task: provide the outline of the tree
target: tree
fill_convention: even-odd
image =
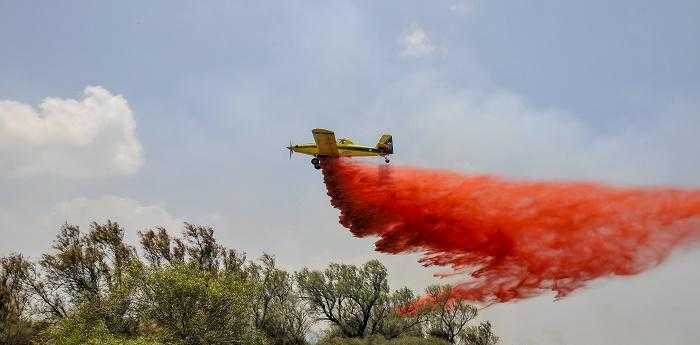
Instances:
[[[257,343],[263,339],[256,329],[257,324],[252,317],[259,311],[256,298],[259,287],[248,277],[257,270],[245,270],[245,254],[221,246],[216,241],[213,228],[186,223],[182,239],[170,237],[166,229],[160,227],[139,233],[140,239],[148,265],[143,272],[141,315],[149,327],[149,331],[155,333],[166,343],[175,342],[186,344],[208,344]]]
[[[337,264],[332,264],[322,272],[304,269],[296,274],[296,279],[303,299],[307,301],[315,313],[319,315],[321,320],[327,320],[336,327],[344,337],[364,337],[374,334],[381,334],[391,338],[395,337],[411,329],[421,322],[422,314],[402,315],[398,313],[399,307],[405,303],[414,303],[413,294],[406,289],[399,290],[390,296],[386,269],[378,260],[371,260],[359,268],[353,265]]]
[[[410,289],[404,288],[391,292],[385,267],[376,259],[361,265],[331,264],[322,271],[305,269],[292,275],[278,267],[274,256],[266,254],[256,261],[248,261],[244,253],[220,245],[216,241],[213,228],[186,223],[182,238],[174,238],[162,227],[139,232],[143,258],[124,239],[124,230],[114,221],[100,224],[93,222],[86,233],[75,225],[63,224],[49,252],[43,255],[38,263],[31,262],[18,254],[0,258],[0,344],[23,345],[33,343],[52,345],[102,344],[142,345],[177,344],[181,345],[232,344],[304,345],[312,323],[322,319],[332,325],[321,342],[332,344],[439,344],[459,340],[469,345],[493,345],[498,341],[488,321],[472,328],[465,325],[477,315],[475,308],[454,297],[449,286],[429,288],[427,296],[417,298]],[[435,336],[426,338],[424,330]]]
[[[224,250],[224,248],[217,243],[213,235],[214,231],[213,227],[196,225],[185,222],[184,237],[188,244],[186,251],[190,258],[190,261],[195,263],[199,269],[215,272],[219,269],[220,259]]]
[[[139,231],[140,242],[144,251],[145,258],[152,267],[159,267],[164,263],[183,262],[185,250],[182,241],[178,240],[174,241],[174,245],[171,250],[171,239],[165,228],[161,227],[157,227],[154,229],[150,229],[143,232]]]
[[[491,324],[489,321],[484,321],[477,326],[473,326],[468,329],[462,336],[463,341],[465,345],[494,345],[499,342],[500,338],[496,336],[493,332]]]
[[[244,267],[246,260],[245,253],[226,248],[218,244],[214,236],[214,229],[210,227],[185,223],[185,228],[183,235],[183,239],[171,237],[163,227],[158,227],[139,232],[140,241],[148,264],[152,267],[160,267],[167,264],[173,265],[186,262],[199,268],[216,274],[222,270],[228,273],[235,273],[245,277]]]
[[[429,298],[428,302],[432,310],[429,318],[428,325],[430,335],[444,339],[453,344],[462,336],[467,329],[467,323],[476,317],[478,312],[477,308],[466,303],[466,301],[454,296],[452,287],[448,285],[436,286],[430,287],[426,290]]]
[[[34,333],[34,326],[30,318],[29,312],[31,295],[24,285],[22,278],[30,265],[21,255],[11,255],[11,256],[0,258],[0,344],[9,344],[18,345],[29,344]]]
[[[78,226],[66,224],[62,227],[52,247],[55,252],[43,255],[40,264],[46,275],[46,285],[56,294],[64,294],[69,298],[69,302],[75,302],[82,299],[98,301],[102,298],[104,293],[119,286],[122,282],[124,273],[131,261],[136,258],[134,248],[124,243],[124,230],[115,222],[108,221],[104,224],[92,223],[88,234],[82,234]],[[68,302],[62,301],[63,306]]]
[[[145,273],[142,290],[142,300],[140,305],[141,317],[148,332],[156,334],[165,343],[178,343],[190,345],[219,344],[257,344],[264,341],[256,331],[250,318],[253,301],[252,290],[244,281],[225,274],[215,275],[194,265],[177,264],[159,269],[150,269]]]
[[[423,336],[421,325],[428,319],[430,308],[420,303],[419,300],[409,288],[405,287],[393,292],[386,303],[376,305],[372,323],[373,327],[372,334],[382,334],[385,338],[390,339],[398,338],[400,336],[414,336],[419,337]]]
[[[74,307],[67,316],[57,320],[51,325],[35,339],[35,343],[39,344],[54,345],[81,345],[85,344],[94,345],[110,344],[117,345],[161,345],[149,333],[145,336],[132,334],[116,334],[108,328],[103,317],[99,313],[95,313],[94,308],[86,304],[81,304]]]
[[[134,335],[138,323],[135,317],[133,295],[134,284],[127,279],[131,265],[139,262],[135,249],[124,242],[124,230],[116,223],[108,220],[105,224],[92,223],[88,232],[83,234],[77,226],[66,224],[62,227],[52,247],[53,253],[43,254],[40,264],[44,275],[34,272],[27,280],[44,305],[44,309],[55,317],[62,318],[68,316],[67,307],[79,305],[83,308],[89,308],[91,313],[104,322],[107,328],[116,334]]]
[[[264,332],[271,344],[306,344],[305,336],[313,321],[311,313],[306,303],[300,298],[292,280],[288,273],[276,267],[275,258],[265,253],[260,260],[260,264],[251,262],[247,268],[248,278],[255,286],[255,294],[253,312],[254,320],[257,328]]]

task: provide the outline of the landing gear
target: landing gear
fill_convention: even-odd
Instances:
[[[314,165],[314,168],[318,170],[319,169],[321,169],[321,166],[317,164],[318,165]]]
[[[315,169],[321,169],[320,162],[319,158],[315,157],[311,160],[311,162]]]
[[[388,163],[386,164],[390,163],[390,162],[389,158],[385,158],[385,163]]]

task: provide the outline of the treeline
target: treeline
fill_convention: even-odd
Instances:
[[[478,309],[462,300],[451,298],[450,286],[432,286],[422,300],[407,287],[392,291],[388,284],[386,268],[376,259],[361,265],[331,264],[324,270],[305,269],[292,273],[279,269],[273,256],[265,255],[256,260],[248,260],[244,253],[225,247],[216,242],[213,228],[186,223],[181,237],[173,237],[162,227],[139,232],[140,250],[124,242],[124,231],[117,223],[109,221],[103,224],[93,223],[87,233],[72,225],[63,225],[49,250],[36,263],[17,253],[0,259],[0,344],[66,344],[267,344],[272,345],[335,344],[447,344],[490,345],[498,342],[489,322],[472,325]]]

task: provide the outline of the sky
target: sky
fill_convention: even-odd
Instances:
[[[359,264],[371,258],[381,258],[389,268],[393,287],[406,285],[418,290],[440,281],[416,262],[418,255],[390,256],[373,252],[373,239],[355,239],[337,223],[338,212],[330,206],[319,174],[302,155],[288,159],[285,145],[312,141],[310,128],[329,128],[358,142],[373,144],[384,131],[395,135],[393,163],[535,179],[592,180],[621,185],[666,185],[700,189],[700,43],[700,1],[544,1],[460,0],[430,1],[196,1],[42,2],[0,0],[0,255],[19,251],[35,258],[47,249],[62,222],[88,225],[90,221],[115,220],[123,224],[131,241],[145,228],[161,225],[179,233],[183,220],[215,226],[220,243],[246,251],[251,258],[271,252],[287,269],[320,268],[333,261]],[[700,307],[700,251],[692,243],[660,266],[637,277],[602,280],[557,302],[551,295],[489,307],[480,314],[491,321],[504,344],[695,344],[700,335],[695,319]]]

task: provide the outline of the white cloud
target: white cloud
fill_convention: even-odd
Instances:
[[[158,226],[166,227],[172,234],[179,234],[182,230],[185,219],[174,216],[163,205],[143,202],[129,198],[113,195],[104,195],[97,197],[79,197],[56,203],[48,203],[40,201],[23,203],[16,205],[0,205],[0,239],[12,239],[8,241],[0,241],[0,256],[15,251],[31,256],[36,257],[47,250],[62,224],[66,223],[78,225],[83,229],[87,230],[91,222],[103,223],[109,220],[116,221],[124,228],[127,241],[131,244],[137,244],[137,231]]]
[[[400,53],[401,57],[414,58],[418,58],[431,56],[441,54],[446,54],[447,50],[443,47],[436,46],[432,41],[425,29],[418,24],[414,23],[399,39],[399,43],[402,49]]]
[[[100,86],[85,87],[83,100],[51,98],[47,98],[35,109],[29,105],[13,101],[0,101],[0,163],[2,167],[0,174],[15,175],[31,175],[50,174],[71,177],[97,177],[113,175],[126,175],[135,173],[143,164],[142,148],[135,132],[135,121],[131,110],[125,98],[120,95],[115,95]]]
[[[60,203],[53,208],[47,220],[48,225],[58,226],[65,222],[85,227],[94,221],[102,224],[108,220],[116,221],[126,229],[128,234],[132,236],[138,231],[157,226],[167,227],[173,233],[177,233],[181,230],[184,220],[175,217],[165,210],[164,205],[146,204],[133,199],[111,195],[105,195],[95,198],[79,197]]]

